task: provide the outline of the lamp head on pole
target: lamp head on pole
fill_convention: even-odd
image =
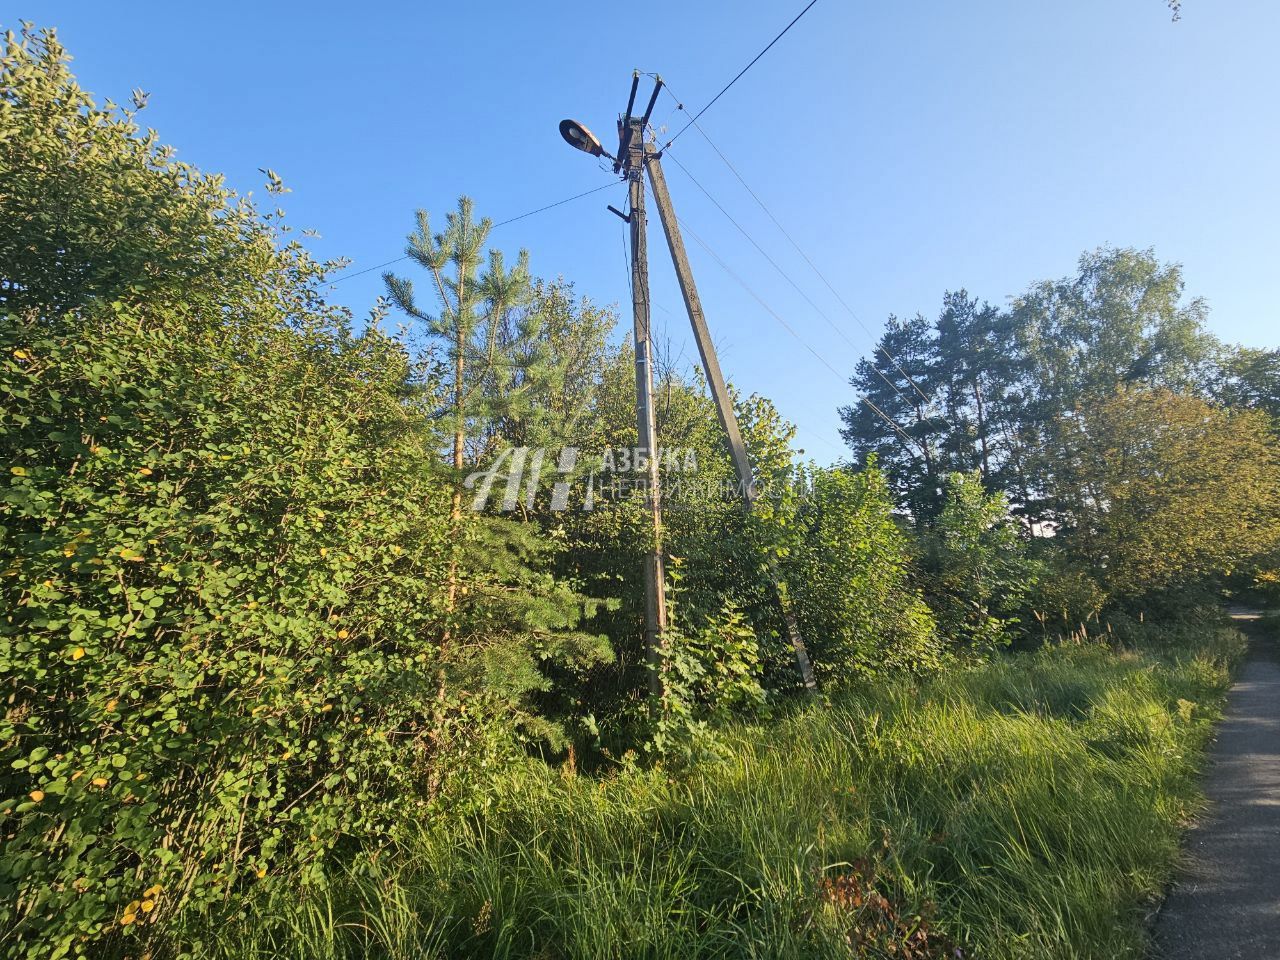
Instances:
[[[565,119],[560,122],[559,127],[562,138],[571,146],[597,157],[608,156],[598,138],[584,125],[572,119]]]

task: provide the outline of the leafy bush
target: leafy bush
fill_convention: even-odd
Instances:
[[[1017,627],[1023,602],[1039,577],[1039,564],[1028,556],[1022,534],[1011,517],[1005,496],[986,492],[978,474],[951,473],[945,480],[943,509],[925,537],[923,563],[927,596],[943,633],[952,640],[982,650],[1007,643],[1012,629]]]
[[[800,507],[782,565],[798,619],[818,676],[824,683],[836,685],[894,670],[926,670],[940,665],[942,649],[931,614],[910,581],[910,541],[894,519],[891,493],[883,475],[873,464],[864,471],[819,470],[814,473],[810,490]]]
[[[1025,600],[1030,620],[1034,620],[1040,628],[1041,638],[1066,635],[1090,629],[1089,624],[1097,620],[1107,601],[1107,595],[1095,578],[1066,552],[1059,549],[1046,548],[1037,555],[1041,568],[1040,575],[1035,578]]]
[[[1065,518],[1062,535],[1082,562],[1098,572],[1110,595],[1137,605],[1163,590],[1170,596],[1214,582],[1280,548],[1280,449],[1269,418],[1262,410],[1228,410],[1172,391],[1125,388],[1060,417],[1057,426],[1065,455],[1055,465],[1054,480]]]
[[[281,237],[281,227],[188,168],[179,166],[126,116],[97,109],[76,86],[52,37],[10,38],[3,65],[0,146],[6,185],[0,212],[4,300],[0,306],[0,516],[0,691],[0,922],[8,932],[3,949],[13,956],[104,955],[132,940],[182,948],[176,929],[195,911],[220,916],[254,888],[322,879],[328,853],[343,841],[378,842],[446,798],[468,799],[524,736],[555,733],[529,703],[547,664],[582,665],[609,655],[605,643],[574,628],[591,606],[548,574],[551,548],[527,528],[470,518],[449,520],[451,478],[438,469],[439,438],[430,427],[436,385],[403,346],[372,327],[357,337],[345,313],[323,306],[316,289],[324,269]],[[445,579],[461,584],[458,602],[446,603]]]
[[[766,697],[762,682],[760,647],[755,631],[732,601],[727,601],[718,615],[704,618],[700,625],[691,626],[680,604],[681,569],[684,561],[673,557],[667,574],[672,587],[668,596],[672,611],[669,628],[664,635],[661,677],[662,697],[651,723],[652,735],[649,745],[654,754],[674,762],[688,762],[707,752],[714,752],[714,728],[740,718],[759,717],[764,712]]]

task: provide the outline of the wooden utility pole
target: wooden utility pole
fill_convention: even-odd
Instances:
[[[645,144],[644,160],[654,192],[654,197],[695,339],[720,422],[728,441],[745,507],[750,513],[758,494],[744,443],[706,322],[660,161],[661,154]],[[811,693],[816,690],[816,683],[805,645],[774,562],[770,557],[769,574],[777,592],[783,618],[805,689]]]
[[[660,155],[645,144],[646,164],[656,204],[702,363],[715,404],[719,421],[726,435],[744,499],[748,508],[753,503],[756,493],[747,453],[708,329],[660,162]]]
[[[658,697],[662,692],[661,670],[667,623],[664,562],[662,552],[662,513],[659,464],[653,403],[653,377],[645,209],[644,168],[645,153],[644,128],[647,123],[648,112],[644,120],[627,118],[630,129],[622,133],[626,148],[623,165],[629,182],[629,212],[638,439],[638,456],[644,458],[646,467],[646,505],[651,521],[651,541],[645,564],[645,631],[650,693]]]
[[[642,118],[632,118],[640,74],[635,72],[626,109],[618,124],[619,148],[617,157],[612,157],[585,126],[568,118],[560,123],[560,133],[570,145],[589,154],[614,160],[613,168],[628,180],[630,210],[627,215],[609,207],[630,224],[630,236],[639,454],[647,461],[646,504],[652,523],[652,540],[645,567],[646,606],[645,613],[646,650],[651,694],[661,695],[667,619],[658,451],[653,409],[653,380],[650,324],[644,180],[646,168],[716,410],[729,444],[744,506],[750,513],[757,495],[751,466],[708,329],[660,162],[661,153],[644,141],[649,119],[663,84],[658,78]],[[812,695],[816,684],[807,651],[773,559],[767,563],[805,689]]]

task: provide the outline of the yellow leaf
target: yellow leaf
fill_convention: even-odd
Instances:
[[[71,651],[71,655],[72,659],[77,661],[81,659],[85,656],[85,652],[84,648],[78,646]]]
[[[29,795],[30,798],[33,802],[38,803],[44,799],[45,795],[43,791],[37,789],[32,791]]]
[[[347,639],[350,633],[345,629],[341,629],[337,634],[339,639]]]
[[[16,476],[22,477],[27,475],[27,472],[25,468],[19,466],[11,467],[11,473]]]
[[[94,786],[103,787],[107,786],[108,782],[107,778],[100,777],[96,777],[91,781]]]
[[[140,907],[143,913],[150,913],[154,908],[155,904],[153,900],[149,899],[146,899],[141,902]]]
[[[143,476],[150,476],[153,472],[149,467],[143,467],[138,470],[139,474]]]
[[[122,916],[120,922],[122,926],[128,926],[136,921],[136,915],[133,913],[127,913]]]
[[[155,884],[147,889],[144,893],[143,896],[147,898],[153,898],[162,892],[163,888],[161,884]]]

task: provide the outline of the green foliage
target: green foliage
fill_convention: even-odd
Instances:
[[[931,614],[910,582],[910,543],[892,515],[892,499],[884,476],[873,463],[865,471],[816,470],[811,477],[811,488],[800,509],[782,567],[799,624],[813,661],[815,671],[824,686],[837,686],[899,670],[927,670],[941,665],[941,646]]]
[[[1064,444],[1049,462],[1065,521],[1061,536],[1091,569],[1098,571],[1111,594],[1131,600],[1162,590],[1183,590],[1274,551],[1280,541],[1280,447],[1265,414],[1258,411],[1231,411],[1167,391],[1130,389],[1063,417],[1056,429]]]
[[[1224,347],[1218,361],[1216,376],[1211,386],[1211,394],[1216,401],[1231,408],[1261,410],[1271,417],[1276,429],[1280,432],[1280,349],[1265,350],[1240,347]]]
[[[1180,265],[1160,263],[1151,251],[1103,248],[1081,256],[1077,276],[1036,284],[1013,302],[1012,314],[1026,361],[1025,385],[1034,391],[1033,413],[1044,421],[1086,399],[1108,395],[1120,387],[1142,385],[1186,392],[1202,387],[1217,342],[1203,329],[1208,310],[1202,299],[1183,302],[1184,283]]]
[[[501,250],[489,249],[487,259],[481,254],[493,224],[487,217],[475,222],[473,201],[462,196],[457,210],[446,215],[446,229],[433,235],[426,210],[416,211],[417,227],[409,237],[406,254],[428,271],[438,310],[433,314],[418,302],[413,282],[390,273],[383,275],[392,303],[423,326],[433,345],[443,350],[441,410],[453,434],[453,467],[460,472],[467,462],[476,462],[486,447],[485,426],[507,412],[521,407],[532,384],[528,379],[516,386],[515,354],[533,339],[539,312],[521,310],[532,298],[527,252],[521,251],[515,266],[508,271]],[[541,357],[536,355],[526,358],[534,368]],[[469,457],[466,445],[469,439],[473,445]],[[517,326],[517,315],[524,321]]]
[[[890,315],[874,355],[859,362],[851,383],[861,399],[839,411],[843,421],[842,435],[849,444],[859,465],[875,462],[882,466],[898,501],[919,523],[936,514],[940,474],[947,468],[940,462],[939,439],[945,429],[943,414],[934,400],[941,386],[936,358],[937,340],[927,319],[919,314],[906,321]]]
[[[660,462],[665,508],[664,550],[668,556],[680,559],[676,620],[691,639],[723,615],[729,603],[753,628],[767,669],[780,659],[776,600],[765,574],[767,538],[757,516],[748,519],[737,491],[734,472],[713,407],[699,381],[664,370],[656,388],[659,446],[674,454]],[[638,712],[637,695],[647,687],[643,633],[643,558],[652,540],[642,490],[612,494],[616,483],[634,483],[637,474],[623,470],[625,458],[614,458],[613,468],[602,463],[599,451],[629,449],[635,445],[634,356],[626,346],[614,353],[599,372],[590,415],[582,421],[587,429],[576,439],[599,490],[607,491],[590,512],[574,510],[544,518],[552,537],[565,545],[560,571],[581,581],[589,596],[617,601],[592,624],[611,637],[618,658],[593,670],[579,687],[565,684],[566,710],[573,709],[613,728]],[[754,396],[738,404],[739,417],[760,477],[778,480],[770,485],[771,495],[790,496],[789,430],[766,400]],[[795,672],[794,661],[784,668],[790,684]]]
[[[738,718],[759,717],[764,713],[766,698],[761,682],[760,650],[755,632],[732,601],[726,601],[721,611],[696,627],[686,625],[681,615],[680,590],[682,561],[672,557],[668,574],[670,582],[671,626],[665,635],[661,676],[663,694],[652,724],[651,751],[671,763],[688,763],[716,752],[714,729]]]
[[[593,606],[549,574],[552,548],[524,528],[450,514],[450,478],[438,468],[441,438],[430,425],[440,391],[431,369],[373,325],[355,336],[345,313],[323,306],[316,290],[324,269],[282,238],[283,227],[168,156],[126,118],[94,106],[77,90],[51,37],[10,41],[4,64],[0,143],[5,151],[4,300],[0,329],[0,515],[0,690],[0,912],[9,956],[51,957],[197,948],[179,932],[194,914],[218,918],[256,891],[321,881],[341,846],[395,838],[412,816],[487,803],[486,780],[523,739],[556,735],[531,698],[547,684],[545,666],[575,669],[609,656],[605,641],[576,629]]]
[[[924,544],[928,591],[944,633],[983,644],[993,640],[1020,615],[1025,629],[1032,614],[1046,632],[1077,630],[1110,606],[1148,604],[1181,609],[1191,592],[1200,593],[1233,574],[1236,584],[1268,584],[1274,566],[1275,446],[1264,437],[1266,427],[1276,435],[1277,361],[1272,351],[1230,348],[1218,343],[1205,329],[1207,308],[1201,299],[1186,298],[1181,267],[1160,262],[1150,250],[1104,248],[1082,255],[1075,276],[1035,284],[1000,312],[962,292],[946,294],[937,322],[891,318],[877,354],[862,362],[851,383],[895,423],[889,423],[865,402],[844,409],[844,434],[859,461],[881,457],[898,505],[915,523]],[[1053,571],[1018,614],[1024,572],[1025,588],[1038,582],[1009,527],[991,527],[978,502],[981,485],[1052,542],[1037,544]],[[968,493],[959,499],[946,476],[951,472],[976,473]],[[1007,529],[1006,544],[981,542]],[[954,526],[971,523],[971,536]]]
[[[1027,555],[1021,532],[1009,513],[1007,501],[1002,494],[987,494],[977,474],[953,473],[945,479],[944,507],[924,543],[924,570],[928,597],[945,637],[983,650],[1009,642],[1009,631],[1018,625],[1017,610],[1039,576],[1038,566]]]
[[[147,955],[386,956],[668,955],[941,956],[959,942],[986,956],[1125,954],[1137,941],[1119,917],[1162,880],[1191,795],[1190,769],[1224,679],[1224,652],[1170,627],[1164,660],[1081,647],[972,668],[945,641],[986,649],[1007,638],[1029,605],[1050,637],[1091,622],[1126,644],[1150,635],[1138,618],[1102,610],[1100,598],[1156,588],[1201,602],[1186,583],[1256,553],[1262,571],[1276,551],[1280,464],[1265,413],[1230,413],[1186,398],[1209,383],[1222,403],[1270,408],[1271,357],[1239,354],[1209,377],[1200,303],[1182,304],[1180,273],[1143,252],[1102,250],[1083,259],[1079,278],[1036,287],[1007,313],[951,293],[937,322],[892,323],[884,344],[899,360],[863,363],[856,385],[904,427],[909,445],[864,404],[844,413],[862,471],[808,469],[794,463],[791,428],[764,397],[734,398],[761,497],[747,513],[714,409],[698,376],[659,371],[657,409],[672,589],[659,703],[646,702],[640,564],[654,537],[640,491],[563,513],[536,489],[513,520],[464,510],[465,474],[507,445],[580,447],[579,478],[635,480],[603,453],[635,446],[633,354],[608,344],[615,318],[560,281],[535,281],[523,251],[510,268],[465,197],[438,234],[421,212],[408,253],[425,270],[435,308],[420,303],[409,280],[387,275],[389,299],[423,330],[389,338],[380,307],[361,333],[320,295],[324,274],[283,224],[174,157],[126,111],[96,105],[76,86],[54,37],[8,35],[0,75],[0,677],[0,942],[11,957]],[[797,681],[774,582],[778,579],[830,697],[812,707],[784,703]],[[1000,488],[1029,516],[1052,514],[1061,536],[1033,562]],[[575,747],[591,736],[590,765],[620,764],[610,777],[578,778]],[[924,540],[914,552],[895,497]],[[288,191],[267,169],[269,195]]]
[[[298,333],[283,326],[194,335],[164,314],[122,304],[69,317],[64,324],[9,322],[3,332],[0,390],[13,400],[0,431],[9,477],[3,492],[4,538],[0,545],[5,617],[0,623],[0,669],[9,692],[3,725],[7,917],[36,956],[73,950],[117,925],[150,927],[188,904],[213,904],[272,871],[313,870],[340,835],[390,832],[396,823],[386,799],[405,793],[426,798],[419,777],[460,752],[474,705],[435,700],[442,620],[434,586],[441,574],[440,486],[426,468],[429,444],[391,397],[395,373],[406,369],[403,354],[377,334],[354,340],[340,330]],[[167,891],[154,912],[143,915],[126,906],[158,882]],[[45,794],[40,804],[23,804],[33,790]]]
[[[520,314],[514,334],[503,348],[504,365],[495,369],[496,386],[502,395],[519,401],[506,404],[493,425],[495,441],[516,446],[552,448],[577,445],[588,431],[602,372],[610,357],[609,338],[618,320],[612,309],[595,306],[589,298],[577,295],[572,284],[559,278],[554,281],[535,280],[528,303]]]
[[[936,323],[919,316],[905,323],[891,316],[876,353],[859,364],[851,385],[887,415],[892,424],[864,402],[843,409],[844,435],[860,462],[874,453],[883,463],[899,503],[922,528],[933,521],[942,505],[943,480],[948,473],[978,471],[989,489],[1005,491],[1018,512],[1036,521],[1054,519],[1053,479],[1044,473],[1042,455],[1060,445],[1053,428],[1057,418],[1129,386],[1161,387],[1183,394],[1203,391],[1214,378],[1213,360],[1220,347],[1204,328],[1207,306],[1199,299],[1185,301],[1181,267],[1160,262],[1151,251],[1104,248],[1082,255],[1076,276],[1035,284],[1002,312],[961,292],[946,294]]]
[[[1039,575],[1031,585],[1025,603],[1031,618],[1038,624],[1042,638],[1088,633],[1090,622],[1097,621],[1109,598],[1096,577],[1089,572],[1070,551],[1055,543],[1052,548],[1043,549],[1034,555],[1040,564]],[[1031,627],[1029,619],[1023,627]]]
[[[141,130],[135,120],[147,97],[135,91],[133,110],[97,106],[67,71],[68,57],[52,31],[25,30],[19,35],[6,32],[0,70],[0,182],[0,256],[4,283],[0,285],[0,311],[16,315],[33,308],[55,314],[97,298],[108,301],[135,296],[191,308],[214,306],[226,295],[264,302],[299,292],[283,282],[259,287],[258,278],[285,276],[302,268],[302,261],[280,258],[275,251],[276,235],[256,228],[257,214],[248,202],[233,198],[220,179],[173,160],[173,150],[160,144],[155,132]]]
[[[500,803],[477,820],[426,823],[404,848],[360,859],[340,882],[303,898],[283,890],[225,929],[210,958],[515,958],[551,954],[571,959],[613,956],[849,958],[851,943],[873,944],[897,916],[909,922],[872,957],[904,956],[908,930],[924,928],[936,957],[950,940],[971,956],[1001,959],[1146,956],[1140,909],[1159,896],[1175,864],[1181,823],[1197,807],[1196,765],[1229,682],[1229,665],[1243,647],[1238,633],[1203,631],[1185,647],[1159,643],[1165,654],[1116,654],[1100,646],[1068,646],[941,673],[923,683],[905,680],[868,686],[799,710],[766,727],[742,726],[723,733],[726,761],[696,767],[682,777],[627,765],[600,779],[529,765],[508,770]],[[864,910],[851,901],[856,875],[886,901]]]

